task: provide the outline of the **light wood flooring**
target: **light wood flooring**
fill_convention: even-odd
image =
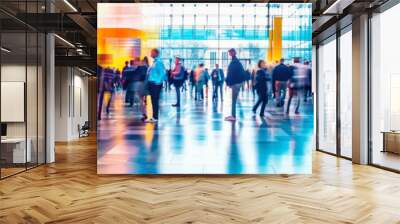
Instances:
[[[90,137],[66,144],[57,144],[56,163],[39,167],[24,173],[0,181],[0,223],[166,223],[298,223],[400,223],[400,175],[369,166],[352,165],[351,162],[318,152],[313,153],[313,175],[205,175],[168,176],[106,175],[100,176],[96,174],[96,141],[94,137]]]

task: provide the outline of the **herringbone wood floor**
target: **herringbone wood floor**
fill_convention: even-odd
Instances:
[[[100,176],[96,175],[96,140],[92,137],[80,141],[57,145],[57,163],[43,166],[19,175],[0,181],[0,223],[211,223],[386,223],[400,223],[400,175],[371,167],[354,165],[347,161],[317,152],[313,154],[313,175],[275,175],[203,176]]]

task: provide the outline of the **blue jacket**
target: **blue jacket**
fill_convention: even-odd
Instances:
[[[241,63],[237,58],[238,57],[233,57],[232,60],[229,65],[228,68],[226,80],[226,84],[229,86],[236,85],[234,84],[239,84],[245,81],[246,77],[245,76],[245,71],[242,64]]]
[[[147,72],[148,76],[147,79],[148,81],[158,85],[160,85],[164,82],[163,81],[167,80],[166,70],[162,61],[159,57],[155,58],[154,59],[153,64],[150,66]]]

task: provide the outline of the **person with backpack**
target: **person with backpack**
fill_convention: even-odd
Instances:
[[[238,98],[239,92],[243,83],[246,79],[245,72],[243,66],[239,60],[236,55],[236,50],[232,47],[228,52],[232,59],[228,67],[226,82],[227,86],[231,88],[232,89],[231,116],[226,117],[224,121],[232,121],[232,122],[236,121],[236,103]]]
[[[271,79],[268,73],[266,68],[266,64],[264,60],[260,60],[258,63],[258,69],[255,76],[255,83],[254,88],[256,91],[258,96],[258,100],[256,104],[254,105],[253,109],[253,113],[255,114],[260,104],[261,104],[261,106],[260,117],[264,117],[265,108],[268,102],[268,83]]]
[[[185,69],[182,65],[181,63],[181,59],[178,57],[176,57],[175,62],[175,66],[171,73],[172,82],[175,88],[176,92],[176,97],[177,101],[176,104],[171,105],[174,107],[180,107],[180,90],[183,84],[185,76]]]

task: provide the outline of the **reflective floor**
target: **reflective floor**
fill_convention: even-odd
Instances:
[[[158,124],[146,124],[141,122],[139,109],[136,105],[132,108],[124,106],[124,93],[117,93],[113,98],[110,115],[103,114],[103,119],[98,122],[98,162],[97,166],[99,174],[279,174],[283,173],[288,174],[298,173],[305,174],[311,173],[312,163],[311,155],[313,140],[313,107],[310,99],[307,104],[301,100],[300,115],[294,114],[294,107],[288,116],[284,114],[282,108],[276,108],[273,102],[269,101],[266,111],[266,118],[262,119],[252,114],[252,107],[256,99],[250,91],[245,90],[239,95],[238,116],[238,121],[234,123],[224,121],[224,117],[230,114],[230,90],[226,88],[224,102],[212,103],[211,96],[204,101],[195,101],[188,92],[183,93],[182,102],[182,107],[178,109],[170,106],[175,102],[175,90],[163,91],[162,95],[160,117]]]

